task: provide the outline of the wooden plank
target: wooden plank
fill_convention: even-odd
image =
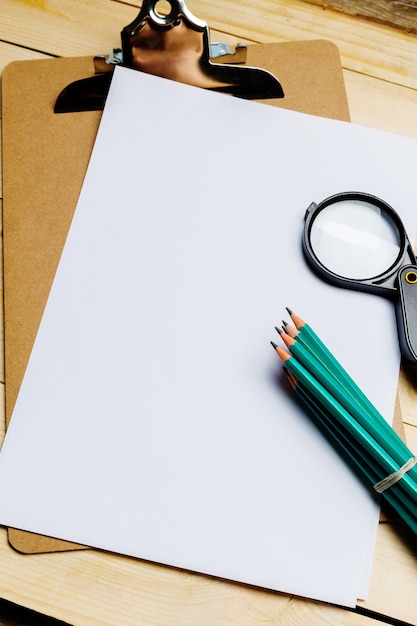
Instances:
[[[417,90],[394,84],[384,80],[376,79],[360,73],[344,70],[344,78],[352,122],[417,139],[417,126],[416,122],[417,108]]]
[[[411,450],[417,454],[417,426],[408,424],[405,424],[405,433],[407,444]]]
[[[417,555],[415,537],[410,534],[398,523],[381,523],[379,527],[372,577],[372,583],[369,596],[366,602],[359,602],[358,604],[370,610],[381,612],[381,606],[387,616],[415,625],[417,621],[417,616],[415,598],[415,592],[417,588]],[[400,578],[402,584],[398,584]]]
[[[361,0],[302,0],[325,8],[330,8],[339,10],[350,15],[367,19],[394,27],[399,28],[411,33],[417,33],[417,4],[416,0],[368,0],[365,2]]]
[[[37,59],[48,58],[48,55],[43,53],[16,45],[10,44],[4,41],[0,41],[0,75],[6,66],[10,63],[14,61],[21,60],[35,60]]]
[[[45,0],[41,2],[34,2],[30,0],[2,0],[2,18],[0,22],[0,40],[22,46],[54,56],[82,56],[108,53],[113,47],[120,47],[120,30],[134,19],[137,13],[137,8],[109,0],[70,0]]]
[[[216,29],[255,41],[267,42],[318,39],[328,39],[337,45],[340,51],[343,67],[349,69],[408,87],[417,88],[417,40],[415,36],[384,26],[360,20],[336,11],[328,10],[324,13],[319,7],[298,1],[290,0],[264,0],[256,4],[249,0],[214,0],[208,3],[204,0],[190,0],[187,4],[195,15],[205,20]]]
[[[345,68],[417,89],[417,41],[414,36],[380,25],[362,21],[335,11],[327,11],[324,19],[323,10],[316,6],[295,0],[265,0],[255,4],[250,0],[214,0],[208,4],[205,0],[189,0],[187,4],[192,12],[218,31],[253,41],[269,42],[320,39],[329,39],[339,47]],[[75,56],[89,54],[103,54],[120,44],[119,30],[136,17],[140,3],[135,2],[130,5],[109,0],[71,0],[44,0],[41,4],[28,1],[2,0],[3,17],[0,23],[0,40],[60,56]]]
[[[4,588],[3,594],[5,598],[78,626],[113,626],[118,623],[127,626],[165,625],[180,626],[187,624],[214,624],[224,626],[234,623],[256,626],[261,623],[278,624],[300,622],[320,626],[324,623],[342,626],[371,626],[376,623],[367,617],[323,604],[217,580],[97,551],[88,551],[74,553],[24,556],[14,552],[7,546],[5,532],[0,528],[0,575]]]
[[[409,368],[405,368],[401,369],[399,383],[398,394],[402,416],[405,423],[413,426],[417,429],[417,386],[415,372],[410,372]],[[415,446],[412,450],[417,454],[417,440]]]

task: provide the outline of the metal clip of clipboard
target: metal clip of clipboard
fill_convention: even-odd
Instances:
[[[268,71],[258,68],[238,65],[234,63],[212,63],[211,57],[227,55],[227,61],[233,56],[233,51],[223,45],[210,44],[209,28],[205,22],[193,16],[186,6],[184,0],[144,0],[139,14],[132,23],[124,27],[121,33],[122,49],[114,49],[112,58],[103,63],[103,57],[95,57],[95,75],[74,82],[65,87],[59,95],[54,108],[55,113],[60,113],[103,109],[115,65],[120,64],[133,69],[214,91],[225,93],[247,99],[284,98],[284,92],[278,79]],[[168,12],[160,10],[159,5],[169,6]]]

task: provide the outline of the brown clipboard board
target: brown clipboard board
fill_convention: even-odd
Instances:
[[[5,324],[6,424],[8,425],[45,305],[77,202],[101,117],[101,111],[54,114],[54,105],[59,92],[71,82],[85,77],[93,73],[93,57],[82,57],[32,61],[13,62],[4,70],[2,78],[3,143],[3,197]],[[269,104],[302,112],[346,121],[350,118],[339,53],[336,47],[329,41],[308,41],[271,44],[256,44],[248,46],[246,64],[265,69],[278,76],[285,90],[284,99],[268,100]],[[18,552],[35,553],[82,549],[79,545],[9,528],[9,542]],[[74,449],[74,463],[78,454]]]

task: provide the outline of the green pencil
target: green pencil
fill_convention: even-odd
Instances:
[[[308,349],[323,365],[353,396],[374,414],[376,419],[381,419],[386,426],[386,421],[373,405],[367,397],[315,332],[307,323],[290,309],[286,308],[295,326],[295,331],[291,336],[293,337]]]
[[[320,383],[295,357],[273,343],[274,348],[283,361],[286,368],[302,383],[305,390],[319,401],[325,407],[326,411],[336,419],[355,441],[359,442],[366,454],[374,457],[386,475],[379,476],[379,480],[399,470],[399,465],[385,449],[352,415],[339,400],[334,397],[325,386]],[[406,473],[400,481],[402,490],[410,496],[417,506],[417,483]]]
[[[359,453],[357,441],[353,442],[348,433],[336,422],[332,418],[321,404],[307,392],[303,386],[290,374],[290,382],[299,400],[335,448],[342,452],[358,470],[366,484],[371,487],[377,482],[381,472],[373,457]],[[416,503],[402,492],[398,493],[398,482],[381,495],[417,535],[417,515]]]
[[[387,450],[401,466],[413,455],[410,450],[353,380],[312,329],[300,318],[289,309],[288,310],[296,326],[302,329],[293,337],[285,333],[280,335],[289,349],[310,372],[319,379],[356,418]],[[417,481],[417,468],[416,466],[407,473]],[[300,340],[301,335],[305,338]]]

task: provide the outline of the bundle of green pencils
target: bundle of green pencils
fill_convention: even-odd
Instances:
[[[270,342],[282,360],[290,383],[301,403],[336,448],[349,459],[367,485],[382,495],[391,506],[417,535],[417,459],[331,353],[310,326],[289,309],[287,310],[294,325],[285,322],[282,329],[276,328],[287,349]]]

